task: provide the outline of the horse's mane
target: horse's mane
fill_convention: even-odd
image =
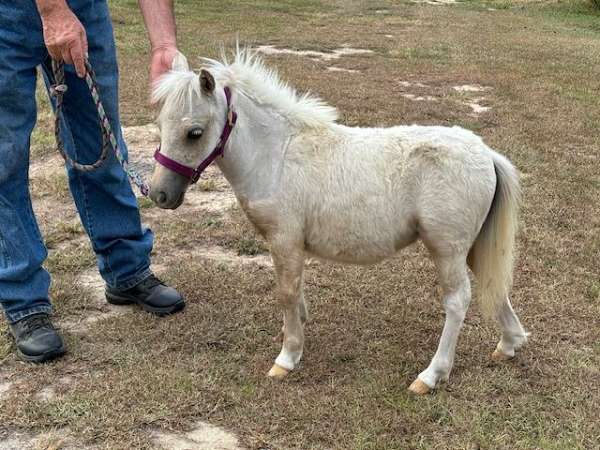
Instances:
[[[233,90],[252,99],[258,104],[267,106],[272,108],[291,122],[298,125],[312,128],[325,126],[337,121],[337,110],[319,98],[306,93],[302,95],[279,78],[277,72],[273,69],[266,67],[262,60],[254,50],[237,48],[232,62],[229,62],[227,56],[223,53],[220,60],[204,58],[205,67],[222,86],[228,86]],[[192,70],[174,70],[162,77],[157,84],[153,93],[153,99],[160,103],[171,102],[182,107],[184,102],[200,95],[199,78]]]

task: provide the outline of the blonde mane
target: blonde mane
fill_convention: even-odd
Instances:
[[[323,127],[334,123],[338,117],[337,110],[319,98],[306,93],[301,95],[280,78],[275,70],[267,67],[257,53],[248,49],[242,49],[238,48],[231,63],[223,53],[220,61],[215,59],[203,58],[205,69],[209,71],[221,86],[228,86],[234,91],[251,99],[259,105],[268,106],[296,125],[311,128]],[[194,97],[200,96],[199,78],[194,72],[188,68],[171,71],[161,78],[153,90],[153,101],[162,103],[163,107],[168,104],[180,108],[186,103],[191,103]]]

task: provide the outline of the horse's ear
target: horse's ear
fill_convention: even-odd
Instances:
[[[178,52],[177,52],[173,60],[172,65],[172,70],[177,71],[189,71],[189,66],[188,62],[186,58],[182,53]]]
[[[210,72],[202,68],[200,75],[200,84],[203,92],[209,94],[213,92],[216,84],[214,78]]]

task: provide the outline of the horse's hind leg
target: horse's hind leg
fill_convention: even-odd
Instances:
[[[284,313],[283,338],[282,349],[273,366],[269,371],[268,376],[279,379],[284,378],[299,362],[302,355],[304,339],[303,330],[303,324],[306,317],[306,308],[302,298],[302,286],[304,259],[304,254],[302,248],[290,247],[282,248],[272,243],[271,251],[277,278],[277,296]]]
[[[498,361],[506,360],[514,357],[516,350],[526,343],[528,333],[526,333],[511,305],[510,301],[507,297],[497,316],[502,333],[502,337],[495,350],[492,354],[492,358]]]
[[[466,253],[448,256],[433,255],[438,270],[439,280],[443,290],[443,301],[446,317],[444,326],[437,350],[430,364],[408,388],[413,392],[419,394],[424,394],[435,388],[440,381],[447,381],[453,365],[455,350],[458,338],[471,298],[471,289],[470,282],[467,272]]]

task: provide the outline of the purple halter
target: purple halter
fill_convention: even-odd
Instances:
[[[224,91],[227,103],[227,119],[219,140],[215,148],[200,164],[197,168],[188,167],[160,153],[160,144],[154,155],[154,159],[160,164],[170,170],[189,179],[191,184],[197,183],[202,173],[218,156],[222,156],[224,152],[225,146],[237,120],[237,114],[233,110],[231,104],[231,92],[229,87],[225,87]]]

